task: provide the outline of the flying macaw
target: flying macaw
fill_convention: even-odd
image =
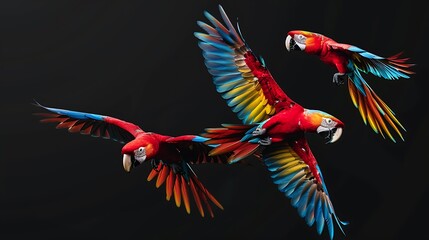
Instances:
[[[321,111],[306,109],[288,97],[276,82],[267,68],[262,58],[257,58],[246,43],[240,33],[233,26],[223,8],[219,4],[219,11],[224,23],[222,23],[205,10],[204,15],[212,25],[200,21],[196,22],[206,33],[196,32],[195,36],[199,39],[199,46],[202,50],[206,65],[216,87],[217,92],[225,99],[228,105],[244,125],[230,124],[223,124],[221,128],[207,128],[201,139],[208,139],[202,142],[216,147],[210,151],[209,156],[215,156],[219,154],[231,153],[228,159],[228,163],[235,163],[253,154],[259,156],[271,174],[272,179],[280,191],[291,200],[291,204],[297,209],[300,216],[304,218],[310,227],[315,223],[318,233],[322,234],[325,224],[331,240],[334,235],[334,220],[342,232],[342,225],[348,224],[339,220],[335,212],[318,164],[309,146],[305,136],[305,132],[325,134],[328,143],[333,143],[340,138],[344,124],[339,120],[331,115]]]
[[[166,200],[170,200],[173,195],[177,207],[181,207],[182,202],[189,215],[191,209],[190,204],[190,195],[192,195],[199,212],[202,217],[206,216],[204,208],[208,211],[211,217],[214,217],[211,203],[223,210],[223,206],[216,199],[204,186],[200,181],[189,164],[213,162],[214,163],[225,163],[226,156],[207,156],[208,153],[211,148],[204,144],[199,142],[201,137],[192,135],[188,135],[172,137],[152,132],[145,132],[138,125],[112,117],[89,113],[53,108],[43,106],[36,102],[35,105],[49,111],[49,113],[35,113],[43,118],[40,122],[49,122],[58,123],[56,127],[58,129],[67,128],[69,132],[115,140],[120,143],[125,144],[122,149],[123,159],[123,166],[126,172],[130,172],[132,168],[137,166],[149,160],[153,168],[146,180],[150,181],[156,177],[156,187],[158,188],[165,183],[166,187]]]
[[[400,58],[401,53],[395,55],[387,58],[381,57],[353,45],[338,43],[332,39],[320,34],[306,31],[296,30],[289,32],[285,40],[285,44],[288,51],[295,50],[299,50],[319,57],[321,61],[336,68],[338,72],[333,75],[333,83],[342,84],[348,79],[348,88],[353,104],[358,109],[365,124],[369,124],[374,131],[381,134],[384,139],[386,134],[393,142],[397,142],[389,130],[388,125],[397,133],[400,138],[404,141],[401,130],[406,131],[406,130],[396,117],[394,113],[374,91],[365,80],[360,73],[372,74],[378,77],[390,80],[395,80],[401,78],[409,78],[409,74],[414,74],[408,69],[415,64],[406,63],[410,58]]]

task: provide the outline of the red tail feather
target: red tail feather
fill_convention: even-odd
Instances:
[[[156,187],[159,188],[165,181],[170,171],[170,167],[166,165],[163,165],[163,166],[158,176],[156,183]]]
[[[175,202],[177,207],[180,207],[181,203],[181,192],[180,185],[181,187],[180,178],[178,175],[175,180],[174,188],[174,192]]]
[[[188,192],[187,188],[186,184],[187,185],[185,180],[183,176],[181,174],[181,189],[183,202],[185,206],[185,208],[188,214],[190,213],[190,205]]]
[[[201,216],[204,217],[204,212],[199,195],[196,189],[193,181],[191,180],[189,183],[194,199],[197,207],[199,211]]]
[[[166,186],[166,200],[170,201],[173,191],[175,179],[175,176],[174,171],[170,171],[169,175],[167,179]]]

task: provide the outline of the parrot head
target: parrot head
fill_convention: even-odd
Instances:
[[[305,109],[303,116],[300,120],[300,124],[302,129],[307,132],[315,132],[321,135],[327,140],[326,143],[333,143],[337,141],[341,137],[343,130],[344,124],[338,119],[327,113],[321,111],[315,110],[311,110]]]
[[[151,136],[146,134],[133,140],[129,142],[122,148],[123,160],[123,167],[126,172],[130,172],[132,168],[137,166],[143,163],[146,159],[151,159],[155,156],[157,151],[159,147],[159,142],[154,139],[146,136]]]
[[[289,51],[296,50],[314,54],[321,50],[322,41],[325,37],[323,35],[306,31],[298,30],[293,30],[295,31],[290,31],[287,36],[285,42],[286,49]]]

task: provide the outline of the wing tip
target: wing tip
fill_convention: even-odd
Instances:
[[[44,108],[44,109],[48,109],[49,108],[41,104],[35,99],[33,97],[33,102],[31,104],[37,107]]]

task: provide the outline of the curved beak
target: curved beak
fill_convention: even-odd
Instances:
[[[290,35],[289,35],[286,37],[285,44],[287,51],[290,51],[291,47],[291,41],[294,41]]]
[[[301,39],[301,41],[296,40],[290,35],[289,34],[286,38],[285,43],[286,49],[289,51],[295,50],[298,51],[304,51],[306,47],[305,43],[303,43]]]
[[[124,153],[123,156],[123,165],[124,169],[126,172],[130,172],[132,168],[137,166],[141,164],[145,161],[147,157],[145,148],[140,149],[142,150],[135,150],[134,153],[134,159],[132,159],[132,156],[128,154]]]
[[[332,132],[331,136],[332,135],[331,139],[329,143],[333,143],[337,141],[341,136],[343,131],[342,128],[335,128],[330,132]]]
[[[323,136],[326,140],[326,144],[336,142],[341,136],[343,131],[342,128],[332,128],[330,129],[325,127],[319,126],[317,129],[317,133]]]
[[[125,154],[123,154],[123,165],[124,169],[126,172],[130,172],[131,169],[133,164],[132,165],[131,155]]]

